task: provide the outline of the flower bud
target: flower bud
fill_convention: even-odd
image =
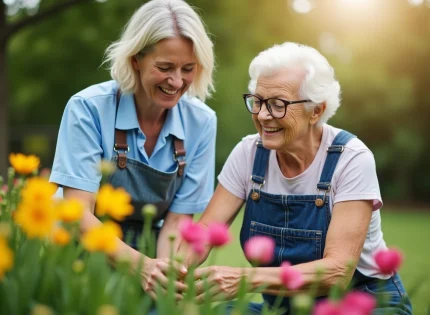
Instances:
[[[142,207],[142,215],[144,216],[145,220],[152,220],[152,219],[157,213],[157,208],[152,204],[148,204]]]

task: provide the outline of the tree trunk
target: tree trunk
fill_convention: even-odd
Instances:
[[[6,8],[4,2],[0,0],[0,175],[2,175],[5,179],[7,175],[8,162],[9,146],[8,124],[9,120],[8,109],[8,95],[7,80],[6,57],[6,48],[7,40],[3,33],[6,29]]]

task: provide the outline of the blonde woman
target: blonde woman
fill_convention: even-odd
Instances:
[[[157,210],[153,226],[158,238],[156,259],[146,259],[142,272],[144,289],[152,294],[149,277],[161,282],[166,280],[163,270],[169,250],[168,235],[176,233],[180,219],[203,211],[207,205],[213,192],[216,125],[216,114],[203,102],[214,90],[212,79],[214,66],[213,45],[199,16],[184,0],[152,0],[141,6],[129,20],[120,39],[106,50],[106,61],[110,66],[110,72],[113,80],[91,86],[72,96],[67,105],[61,122],[52,173],[50,181],[58,184],[60,188],[57,194],[67,198],[77,198],[87,206],[81,225],[83,232],[100,223],[94,214],[95,196],[99,189],[101,177],[98,166],[102,159],[112,160],[117,166],[108,182],[115,187],[122,187],[132,196],[135,212],[120,224],[125,235],[133,235],[130,245],[120,241],[119,250],[111,257],[114,261],[120,256],[126,255],[137,262],[142,254],[136,251],[136,237],[142,233],[143,220],[141,213],[142,206],[148,203],[156,204]]]

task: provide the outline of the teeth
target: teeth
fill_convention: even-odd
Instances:
[[[160,88],[163,92],[167,94],[172,95],[176,94],[178,90],[171,90],[161,87]]]
[[[283,128],[273,128],[263,127],[263,130],[266,131],[271,132],[275,132],[280,130]]]

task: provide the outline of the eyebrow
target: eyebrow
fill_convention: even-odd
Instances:
[[[175,63],[164,61],[159,61],[154,63],[157,65],[163,65],[174,66],[175,64]],[[194,62],[193,63],[189,63],[184,65],[185,66],[194,66],[198,63]]]

